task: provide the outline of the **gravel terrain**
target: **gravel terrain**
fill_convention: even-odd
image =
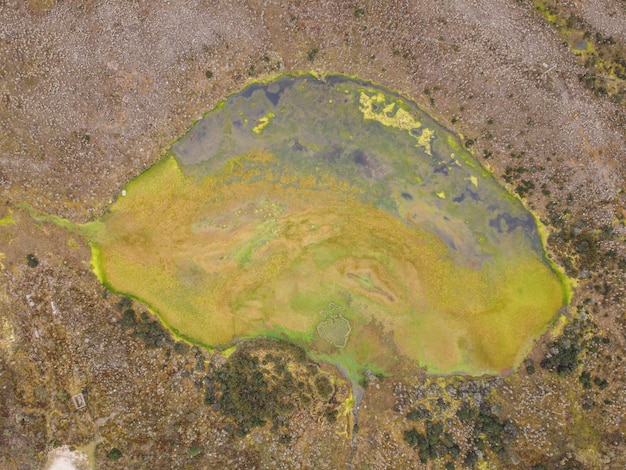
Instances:
[[[594,64],[577,56],[535,6],[546,2],[519,0],[411,1],[161,0],[0,0],[0,220],[0,245],[0,468],[44,468],[49,454],[72,458],[65,446],[88,455],[93,468],[471,468],[484,460],[492,468],[625,468],[626,464],[626,381],[624,374],[626,326],[624,295],[625,249],[626,105],[586,86],[582,76],[593,71]],[[102,215],[126,183],[147,168],[205,112],[250,81],[306,70],[343,73],[378,82],[411,97],[441,123],[457,132],[484,165],[547,225],[549,254],[579,281],[573,300],[556,329],[539,339],[524,368],[505,379],[433,378],[412,370],[397,379],[369,377],[356,428],[349,413],[325,420],[318,410],[341,411],[339,401],[297,407],[280,432],[268,424],[240,437],[231,418],[203,402],[207,380],[223,356],[195,348],[176,351],[171,341],[150,348],[134,328],[123,327],[119,296],[106,293],[89,269],[89,249],[78,237],[49,223],[35,223],[21,204],[80,223]],[[593,0],[562,3],[593,38],[611,38],[618,62],[626,57],[626,11],[623,0]],[[409,430],[431,432],[436,421],[460,448],[457,458],[411,448]],[[88,406],[76,411],[70,397],[82,392]],[[406,418],[421,405],[431,417]],[[338,390],[346,385],[335,370]]]

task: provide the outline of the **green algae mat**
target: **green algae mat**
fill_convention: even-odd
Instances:
[[[339,365],[353,378],[366,369],[392,375],[421,364],[432,373],[500,373],[517,365],[567,300],[566,286],[547,260],[536,221],[517,199],[508,194],[462,147],[457,139],[409,100],[374,84],[340,76],[302,76],[283,76],[267,83],[254,84],[226,100],[196,123],[158,163],[131,182],[103,219],[83,227],[92,247],[94,268],[101,281],[112,289],[144,301],[178,336],[209,347],[226,347],[241,339],[262,336],[282,338],[305,348],[312,357]]]

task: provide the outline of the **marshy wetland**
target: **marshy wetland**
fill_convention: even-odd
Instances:
[[[303,347],[313,358],[337,364],[354,378],[366,369],[385,374],[399,374],[418,363],[431,373],[498,374],[518,365],[534,342],[568,300],[568,286],[546,257],[536,219],[477,163],[456,137],[420,110],[413,102],[372,83],[337,75],[282,76],[269,82],[250,85],[209,112],[166,152],[159,162],[129,183],[105,216],[81,227],[92,248],[92,266],[103,283],[113,290],[137,298],[149,306],[175,334],[193,343],[222,348],[240,339],[267,336],[284,339]]]

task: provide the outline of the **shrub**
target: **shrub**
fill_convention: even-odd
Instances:
[[[423,405],[419,405],[417,408],[409,412],[406,416],[408,420],[414,421],[418,421],[422,420],[426,418],[431,418],[432,416],[431,412]]]
[[[579,342],[580,337],[566,328],[567,332],[556,341],[548,344],[549,349],[554,352],[547,356],[540,362],[540,366],[552,372],[556,372],[558,375],[563,376],[567,375],[574,371],[578,364],[578,356],[581,351],[581,346]]]
[[[173,349],[177,354],[182,355],[186,354],[189,350],[190,349],[189,345],[184,342],[180,341],[176,342]]]
[[[318,375],[315,379],[314,383],[317,391],[321,398],[328,399],[335,389],[327,377],[323,375]]]
[[[460,447],[455,443],[451,434],[443,432],[443,425],[441,422],[428,420],[425,424],[425,433],[420,433],[414,428],[404,432],[404,439],[410,447],[418,451],[418,455],[421,462],[425,463],[430,459],[438,459],[448,455],[455,459],[460,453]]]
[[[473,468],[478,462],[478,457],[475,451],[470,451],[466,456],[463,462],[464,467]]]
[[[116,461],[120,459],[122,455],[122,453],[119,449],[114,447],[108,452],[107,457],[108,459],[112,461]]]
[[[583,371],[579,377],[579,382],[582,384],[583,388],[588,389],[592,388],[591,381],[591,375],[588,371]]]
[[[32,268],[37,267],[39,263],[38,259],[32,254],[28,254],[26,258],[27,258],[27,265]]]
[[[127,329],[132,327],[136,325],[137,319],[136,321],[135,311],[132,309],[126,309],[123,314],[122,318],[121,325],[123,329]]]
[[[130,308],[132,305],[132,300],[129,298],[125,297],[121,297],[115,307],[117,311],[121,312],[126,309]]]

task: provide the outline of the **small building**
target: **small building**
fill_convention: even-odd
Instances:
[[[71,399],[74,405],[76,410],[82,409],[86,406],[86,402],[82,392],[71,397]]]

